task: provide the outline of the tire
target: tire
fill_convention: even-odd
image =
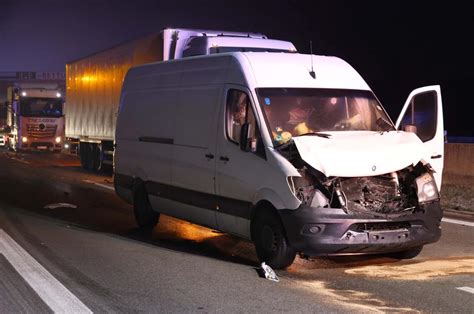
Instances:
[[[81,142],[79,148],[79,152],[81,164],[83,168],[84,169],[88,170],[88,166],[89,148],[89,144],[87,143]]]
[[[92,143],[87,143],[86,158],[85,162],[86,166],[86,169],[90,171],[95,171],[94,169],[95,163],[96,165],[95,158],[95,153],[94,144]]]
[[[276,212],[273,210],[265,208],[257,212],[252,223],[252,239],[254,243],[257,255],[260,261],[265,263],[275,269],[284,269],[292,264],[296,255],[296,251],[292,248],[290,246],[286,237],[284,228]]]
[[[154,211],[153,210],[149,201],[148,195],[146,191],[145,187],[143,183],[137,183],[134,191],[134,195],[133,202],[135,219],[139,228],[144,229],[153,229],[157,224],[159,220],[160,214]]]
[[[90,145],[91,169],[93,171],[98,173],[99,171],[100,173],[102,163],[101,160],[101,150],[99,145],[94,143],[91,143]]]
[[[414,258],[420,254],[423,248],[423,246],[418,246],[404,251],[389,253],[388,255],[393,258],[400,259],[410,259]]]

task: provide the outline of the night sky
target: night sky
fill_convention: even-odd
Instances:
[[[296,1],[292,0],[258,1],[206,1],[96,0],[0,0],[0,71],[64,71],[65,63],[110,46],[170,27],[178,27],[260,32],[272,38],[292,41],[300,52],[309,54],[309,41],[313,40],[313,53],[338,56],[350,63],[366,80],[394,120],[411,90],[424,85],[440,84],[443,96],[445,127],[449,135],[474,136],[474,102],[471,95],[474,85],[474,50],[472,43],[474,36],[474,11],[463,2],[445,1],[443,5],[432,1]]]

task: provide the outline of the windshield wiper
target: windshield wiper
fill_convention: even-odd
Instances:
[[[383,134],[385,132],[393,131],[395,130],[395,126],[394,128],[393,124],[381,117],[376,120],[376,123],[379,128],[381,134]]]
[[[331,136],[331,134],[318,132],[307,132],[309,133],[305,133],[297,136],[316,136],[329,139]]]

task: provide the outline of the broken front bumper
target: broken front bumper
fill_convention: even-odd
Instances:
[[[290,244],[294,249],[307,255],[343,254],[348,253],[383,253],[407,250],[414,247],[435,242],[441,237],[440,225],[442,216],[442,210],[438,202],[423,205],[422,210],[416,213],[409,213],[402,215],[393,215],[375,218],[369,215],[353,215],[345,213],[342,209],[334,208],[321,208],[301,207],[295,210],[283,210],[279,211]]]

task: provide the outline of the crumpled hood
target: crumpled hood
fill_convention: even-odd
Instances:
[[[384,174],[400,170],[412,164],[416,164],[422,159],[423,153],[423,146],[421,141],[415,134],[406,132],[395,131],[380,133],[381,132],[358,131],[346,131],[342,132],[328,132],[330,138],[325,138],[317,136],[305,136],[293,138],[301,158],[314,168],[328,176],[352,177],[371,176]]]

